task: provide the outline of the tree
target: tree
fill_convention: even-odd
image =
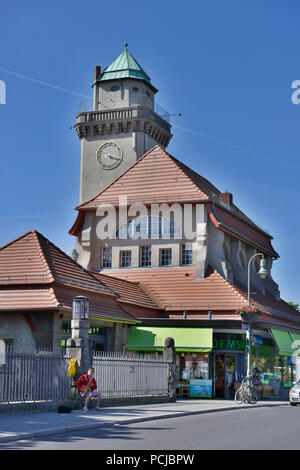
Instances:
[[[289,305],[294,309],[299,312],[300,312],[299,304],[296,304],[292,302],[288,302]]]

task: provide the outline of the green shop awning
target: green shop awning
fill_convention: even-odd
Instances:
[[[213,330],[210,328],[196,328],[164,327],[131,327],[131,331],[128,343],[125,347],[129,350],[158,351],[163,351],[165,340],[168,337],[173,337],[175,344],[176,352],[211,352],[213,345]]]
[[[285,356],[292,356],[298,349],[300,355],[300,335],[293,333],[274,329],[270,329],[272,335],[279,349],[279,354]]]

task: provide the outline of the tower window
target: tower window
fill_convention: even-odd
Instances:
[[[120,87],[116,85],[111,87],[111,91],[117,91],[121,88]]]
[[[160,252],[160,266],[166,266],[171,265],[172,259],[172,249],[170,248],[166,249],[161,249]]]
[[[121,251],[120,254],[120,266],[123,267],[130,267],[131,265],[131,251]]]
[[[181,264],[184,265],[188,265],[192,264],[192,252],[193,254],[192,245],[190,244],[185,244],[181,245]]]
[[[112,248],[110,248],[106,247],[102,249],[102,267],[105,268],[111,268],[112,264]]]
[[[151,266],[151,246],[144,246],[140,248],[140,266],[144,267]]]
[[[133,87],[132,90],[134,93],[138,93],[139,92],[139,88],[135,87]]]

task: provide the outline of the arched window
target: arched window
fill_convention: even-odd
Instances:
[[[160,238],[171,238],[180,233],[174,221],[168,218],[155,216],[156,217],[147,216],[143,216],[130,220],[119,228],[116,233],[116,238],[121,239],[144,239],[151,238],[155,239]]]

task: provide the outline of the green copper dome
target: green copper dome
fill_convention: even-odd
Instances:
[[[105,68],[101,74],[96,80],[97,82],[102,81],[118,79],[127,78],[131,78],[143,80],[147,82],[151,85],[151,79],[130,53],[127,49],[127,44],[125,44],[125,48],[123,52],[112,62],[112,64]]]

